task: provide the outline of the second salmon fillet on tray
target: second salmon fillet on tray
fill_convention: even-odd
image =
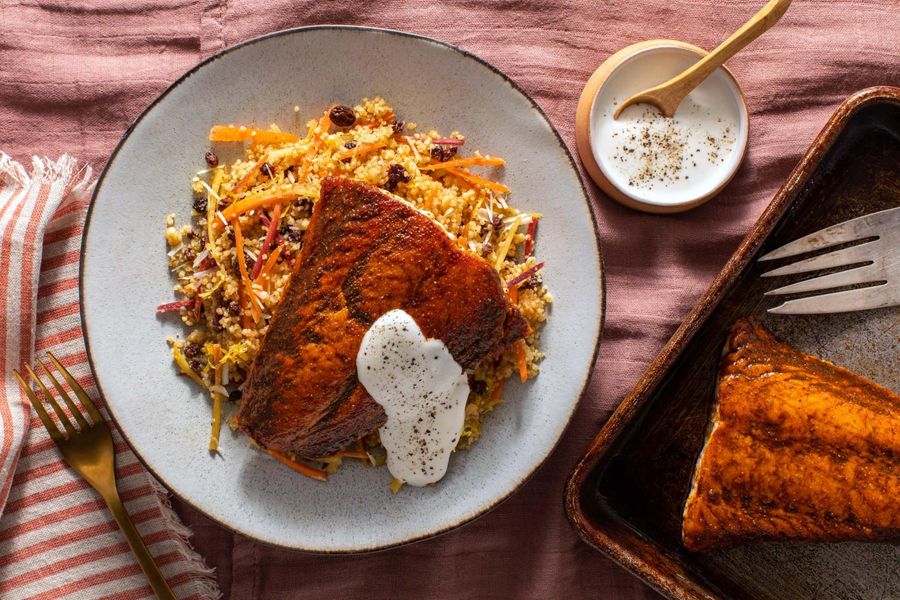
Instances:
[[[704,551],[752,540],[858,541],[900,539],[900,398],[891,391],[844,368],[802,352],[776,338],[755,319],[741,319],[730,332],[720,369],[716,403],[707,439],[696,466],[683,517],[683,541],[688,550]]]
[[[529,325],[507,298],[497,272],[481,258],[461,248],[435,221],[401,200],[364,183],[330,177],[323,182],[300,258],[250,373],[237,418],[240,428],[267,450],[298,457],[320,457],[342,449],[379,428],[387,419],[383,409],[360,384],[356,372],[356,358],[363,336],[375,320],[392,309],[403,309],[415,319],[427,337],[441,339],[462,369],[469,369],[485,358],[497,354],[525,335]]]

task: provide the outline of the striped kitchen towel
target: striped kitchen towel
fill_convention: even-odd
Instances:
[[[154,597],[120,530],[97,493],[67,466],[11,375],[13,369],[34,361],[34,356],[53,351],[98,404],[102,405],[90,372],[80,325],[78,297],[78,266],[82,229],[92,184],[90,167],[80,167],[72,157],[64,156],[57,161],[34,158],[31,173],[0,151],[0,328],[6,336],[0,347],[0,414],[2,442],[0,453],[0,599],[114,598],[118,600]],[[166,493],[143,467],[113,427],[119,489],[127,509],[178,598],[211,599],[220,597],[213,574],[187,543],[188,530],[177,520],[168,503]]]

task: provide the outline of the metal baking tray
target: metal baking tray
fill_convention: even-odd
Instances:
[[[761,279],[759,274],[782,263],[757,264],[758,257],[794,239],[846,219],[900,205],[900,88],[877,87],[859,91],[840,106],[731,259],[625,400],[606,423],[576,467],[566,486],[566,509],[571,522],[585,541],[613,558],[665,595],[680,599],[712,599],[875,600],[900,598],[900,546],[871,543],[754,543],[710,553],[690,553],[683,548],[680,537],[681,514],[694,465],[702,445],[714,397],[716,370],[728,329],[740,317],[754,315],[781,338],[804,350],[846,367],[900,392],[900,307],[831,315],[799,316],[768,315],[765,311],[783,300],[762,295],[764,291],[785,283],[788,279]]]

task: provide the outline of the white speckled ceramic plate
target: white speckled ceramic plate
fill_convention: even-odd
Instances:
[[[243,43],[206,60],[179,79],[142,114],[117,147],[99,181],[88,218],[81,267],[82,313],[92,367],[108,408],[134,451],[162,483],[183,500],[230,529],[281,547],[320,552],[365,552],[409,542],[450,530],[486,512],[513,493],[546,460],[569,422],[595,360],[602,323],[604,293],[599,248],[589,203],[569,152],[538,106],[506,76],[478,58],[440,42],[399,32],[347,27],[315,27],[280,32]],[[167,213],[189,216],[189,178],[202,167],[209,127],[215,123],[278,124],[285,130],[302,131],[303,123],[334,101],[352,105],[364,96],[382,95],[403,119],[446,132],[458,130],[467,134],[467,147],[505,157],[507,164],[502,175],[518,207],[543,213],[536,249],[546,264],[544,279],[556,298],[543,336],[544,360],[539,376],[526,384],[510,383],[504,404],[487,419],[481,440],[469,451],[455,453],[447,476],[436,486],[406,489],[392,496],[387,471],[350,464],[324,483],[308,480],[250,447],[247,439],[224,428],[220,456],[212,457],[205,451],[211,410],[207,399],[188,379],[176,376],[165,338],[185,335],[177,319],[157,317],[154,307],[172,297],[163,233]]]

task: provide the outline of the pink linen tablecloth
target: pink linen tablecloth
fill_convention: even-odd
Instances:
[[[483,519],[440,538],[379,554],[349,557],[305,556],[274,550],[224,530],[176,502],[176,508],[195,534],[194,545],[216,571],[226,599],[299,598],[650,598],[656,595],[607,559],[582,544],[569,527],[562,508],[562,483],[582,451],[726,260],[835,107],[853,91],[874,84],[900,84],[900,8],[895,0],[797,0],[780,23],[729,63],[747,96],[751,114],[750,151],[738,177],[720,197],[691,213],[666,217],[644,215],[622,208],[588,185],[600,222],[608,289],[606,328],[598,366],[568,432],[551,459],[519,493]],[[186,68],[229,45],[276,29],[315,24],[357,24],[401,29],[449,41],[477,54],[505,71],[540,103],[574,152],[573,115],[582,84],[603,59],[627,44],[650,38],[677,38],[710,49],[760,7],[764,0],[733,0],[725,4],[698,0],[470,2],[293,2],[286,0],[131,0],[0,0],[0,149],[27,163],[32,154],[56,156],[67,152],[99,169],[131,120]]]

